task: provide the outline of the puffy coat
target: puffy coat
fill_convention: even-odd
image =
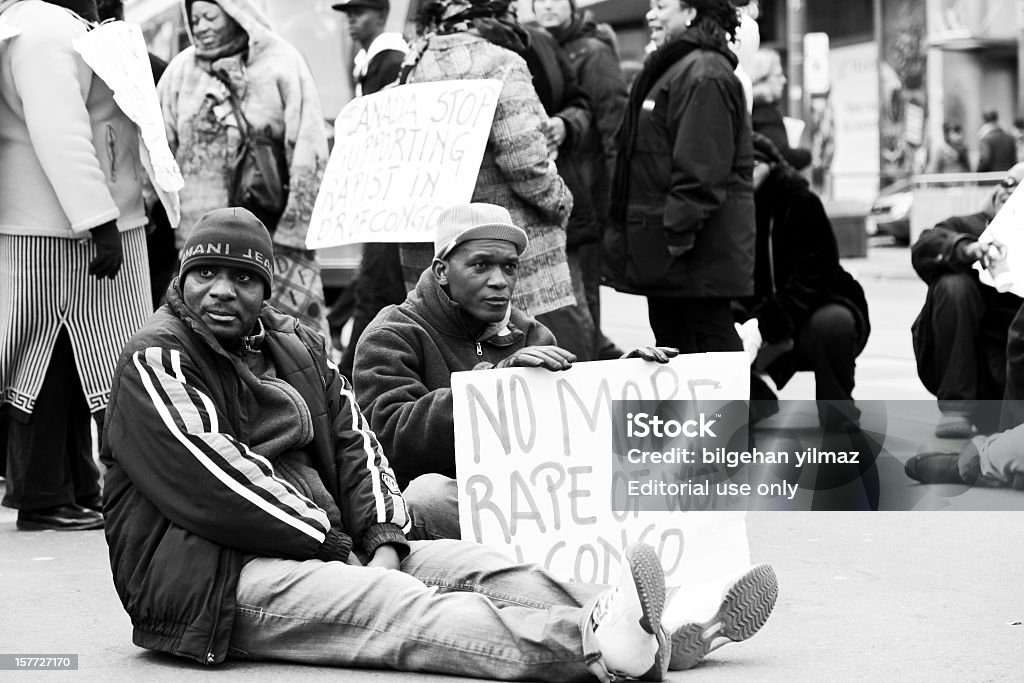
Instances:
[[[743,89],[733,71],[737,60],[724,43],[710,43],[685,34],[678,40],[690,43],[689,49],[653,82],[636,114],[635,137],[621,140],[612,207],[624,207],[621,218],[614,214],[605,237],[604,264],[607,283],[620,291],[666,297],[731,298],[753,294],[755,231],[751,178],[753,162],[750,121]],[[691,248],[680,256],[671,257],[668,247]],[[642,72],[633,87],[639,86],[645,79]],[[622,197],[622,182],[629,182]]]
[[[315,490],[283,480],[276,462],[252,451],[248,444],[257,429],[246,410],[261,382],[240,358],[222,349],[208,329],[185,308],[176,281],[168,291],[168,301],[128,343],[117,362],[105,424],[101,460],[108,469],[104,486],[105,529],[115,588],[133,623],[133,641],[139,646],[214,664],[225,659],[233,622],[238,577],[247,554],[301,560],[346,561],[353,548],[369,554],[385,542],[407,551],[403,530],[409,517],[389,464],[356,404],[351,388],[329,361],[321,337],[267,305],[259,314],[265,333],[260,349],[274,362],[276,377],[291,386],[307,405],[313,428],[312,441],[302,449],[314,471]],[[321,490],[332,499],[314,502]],[[331,520],[340,509],[340,524]]]

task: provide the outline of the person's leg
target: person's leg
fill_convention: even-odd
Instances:
[[[1012,319],[1007,333],[1006,350],[1005,383],[1002,408],[999,424],[1001,430],[1012,429],[1024,423],[1024,307],[1023,305]]]
[[[439,474],[429,473],[413,479],[402,493],[410,514],[413,529],[405,535],[412,540],[461,539],[461,533],[459,520],[457,480]]]
[[[742,343],[735,328],[730,298],[690,298],[679,300],[681,310],[692,332],[698,352],[743,351]]]
[[[672,297],[647,296],[648,314],[650,324],[655,337],[655,343],[659,346],[675,347],[682,353],[694,353],[700,351],[692,330],[687,324],[688,315],[685,309],[687,304],[692,300]]]
[[[816,397],[820,422],[824,428],[846,428],[848,423],[856,423],[860,412],[854,407],[852,393],[854,386],[855,364],[858,351],[858,336],[855,317],[849,309],[839,303],[831,303],[816,310],[799,331],[794,352],[797,356],[797,368],[811,370],[815,373]]]
[[[68,334],[63,328],[58,335],[32,415],[24,420],[13,414],[8,423],[8,479],[3,505],[19,509],[19,528],[30,529],[57,528],[71,530],[102,528],[102,515],[73,505],[79,497],[86,498],[99,492],[99,473],[92,459],[90,424],[91,417],[83,395]]]
[[[601,328],[601,295],[600,291],[601,277],[601,243],[584,244],[579,247],[579,266],[588,307],[595,329],[595,359],[600,360],[619,359],[623,354],[623,350],[604,334]],[[574,264],[570,260],[570,268]]]
[[[578,249],[568,249],[567,254],[576,304],[535,316],[537,320],[547,327],[555,336],[558,345],[576,355],[578,363],[596,359],[595,345],[596,341],[595,326],[586,303],[586,297],[578,262],[579,256]]]
[[[608,652],[601,653],[601,628],[608,628],[608,635],[628,636],[640,629],[634,624],[613,628],[607,620],[592,624],[600,598],[594,595],[582,609],[572,597],[559,598],[557,583],[543,572],[525,567],[510,567],[507,559],[476,544],[452,541],[416,541],[399,571],[330,563],[259,558],[246,564],[239,579],[235,620],[230,649],[232,656],[357,667],[372,667],[431,672],[506,680],[521,679],[568,681],[607,677]],[[627,575],[638,584],[633,592],[656,631],[660,631],[660,610],[656,597],[644,598],[644,591],[657,592],[658,582],[644,580],[644,572],[660,572],[650,554],[643,555]],[[633,664],[644,660],[638,653],[628,655]],[[656,653],[658,640],[649,635]]]
[[[985,301],[974,278],[967,274],[949,274],[942,277],[929,288],[928,296],[931,306],[930,328],[933,339],[932,372],[937,378],[936,396],[940,410],[944,417],[937,429],[938,436],[970,436],[969,417],[973,410],[973,403],[978,397],[978,354],[977,339],[980,322],[985,312]]]

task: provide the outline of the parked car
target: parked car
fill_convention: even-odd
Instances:
[[[866,234],[871,235],[880,234],[892,236],[899,243],[908,245],[910,237],[910,222],[914,196],[912,179],[908,178],[896,182],[883,189],[873,203],[866,218]]]

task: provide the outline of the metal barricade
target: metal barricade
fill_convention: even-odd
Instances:
[[[914,244],[922,231],[951,216],[970,214],[980,211],[991,195],[994,187],[1006,176],[1006,172],[925,174],[913,176],[913,201],[910,216],[910,244]]]

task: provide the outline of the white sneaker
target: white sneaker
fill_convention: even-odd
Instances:
[[[766,563],[751,568],[719,589],[719,584],[705,584],[681,587],[666,608],[663,621],[671,639],[671,656],[668,669],[674,671],[689,669],[698,664],[708,653],[728,643],[746,640],[755,634],[766,622],[774,606],[778,591],[777,578],[773,569]]]
[[[634,544],[626,548],[625,557],[628,566],[624,567],[618,585],[610,589],[598,601],[590,618],[606,669],[613,675],[661,682],[667,670],[666,636],[661,626],[661,618],[665,602],[665,579],[659,558],[651,546],[644,544]]]

